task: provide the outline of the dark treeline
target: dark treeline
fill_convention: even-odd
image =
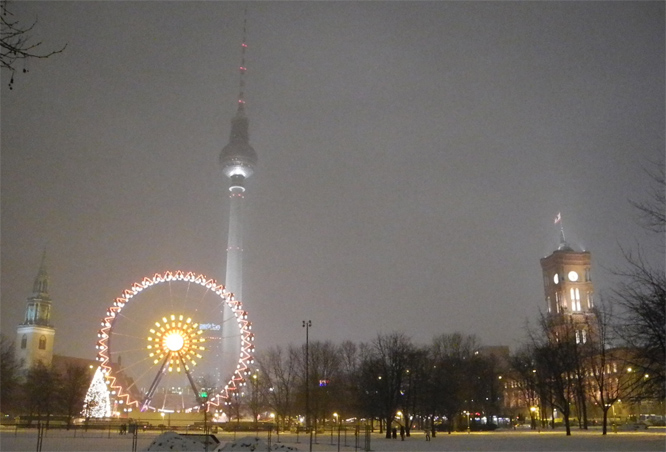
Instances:
[[[305,416],[305,393],[309,390],[311,425],[315,428],[323,428],[323,424],[334,419],[333,412],[338,419],[363,418],[377,423],[376,427],[390,435],[391,427],[402,426],[408,436],[413,425],[423,429],[445,428],[450,430],[467,426],[467,417],[462,411],[483,413],[490,417],[501,414],[502,370],[495,357],[481,353],[482,348],[475,336],[456,333],[437,336],[429,346],[417,346],[403,333],[379,335],[370,343],[356,344],[348,341],[338,344],[317,341],[309,344],[309,358],[308,381],[305,380],[305,346],[276,346],[260,354],[257,359],[258,367],[253,388],[268,410],[274,413],[281,428],[290,429],[297,422],[297,416]]]
[[[36,419],[44,419],[48,425],[53,416],[66,420],[67,429],[71,427],[74,419],[81,416],[85,396],[91,381],[91,374],[88,369],[82,366],[68,365],[61,369],[51,366],[46,366],[39,362],[31,368],[22,372],[15,357],[14,343],[0,334],[0,411],[3,415],[22,416],[29,424]]]

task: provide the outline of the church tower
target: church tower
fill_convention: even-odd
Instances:
[[[591,273],[591,253],[587,251],[575,251],[566,241],[559,213],[555,223],[560,223],[560,243],[557,249],[550,255],[541,259],[547,315],[551,325],[552,331],[558,338],[565,334],[575,335],[576,343],[585,343],[593,339],[596,321],[596,315],[594,311],[594,289]]]
[[[32,295],[27,300],[24,322],[18,326],[16,343],[17,351],[16,355],[22,369],[25,370],[40,362],[47,366],[52,364],[55,330],[51,324],[51,317],[52,303],[48,291],[49,279],[45,262],[46,254],[44,251],[37,276],[34,281]]]

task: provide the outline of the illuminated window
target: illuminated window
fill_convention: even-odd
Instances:
[[[25,333],[22,337],[21,342],[21,349],[26,349],[27,345],[27,336]]]
[[[591,309],[594,307],[593,293],[591,292],[587,292],[587,300],[588,308]]]
[[[46,348],[46,337],[43,335],[42,335],[39,340],[39,344],[38,348],[41,350],[45,350]]]
[[[577,330],[575,331],[576,341],[577,344],[585,344],[586,342],[586,331],[583,329],[579,330]]]
[[[572,311],[581,311],[580,294],[579,289],[577,288],[572,288],[570,289],[571,301],[571,307]]]

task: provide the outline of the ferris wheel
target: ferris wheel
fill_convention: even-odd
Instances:
[[[97,357],[111,393],[124,410],[175,412],[189,412],[220,405],[241,386],[248,371],[248,365],[253,363],[254,339],[247,313],[240,302],[221,285],[203,275],[190,272],[169,271],[135,282],[117,298],[107,310],[98,334]]]

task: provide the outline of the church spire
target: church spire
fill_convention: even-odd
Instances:
[[[52,303],[48,291],[49,279],[46,264],[46,250],[44,250],[38,272],[33,284],[33,291],[31,296],[27,298],[24,321],[17,327],[16,355],[22,369],[27,370],[39,361],[47,366],[52,363],[55,330],[51,324],[51,315]]]
[[[32,297],[38,297],[44,300],[49,300],[48,290],[49,280],[46,264],[46,249],[44,249],[39,269],[34,281],[33,286],[33,292]]]

